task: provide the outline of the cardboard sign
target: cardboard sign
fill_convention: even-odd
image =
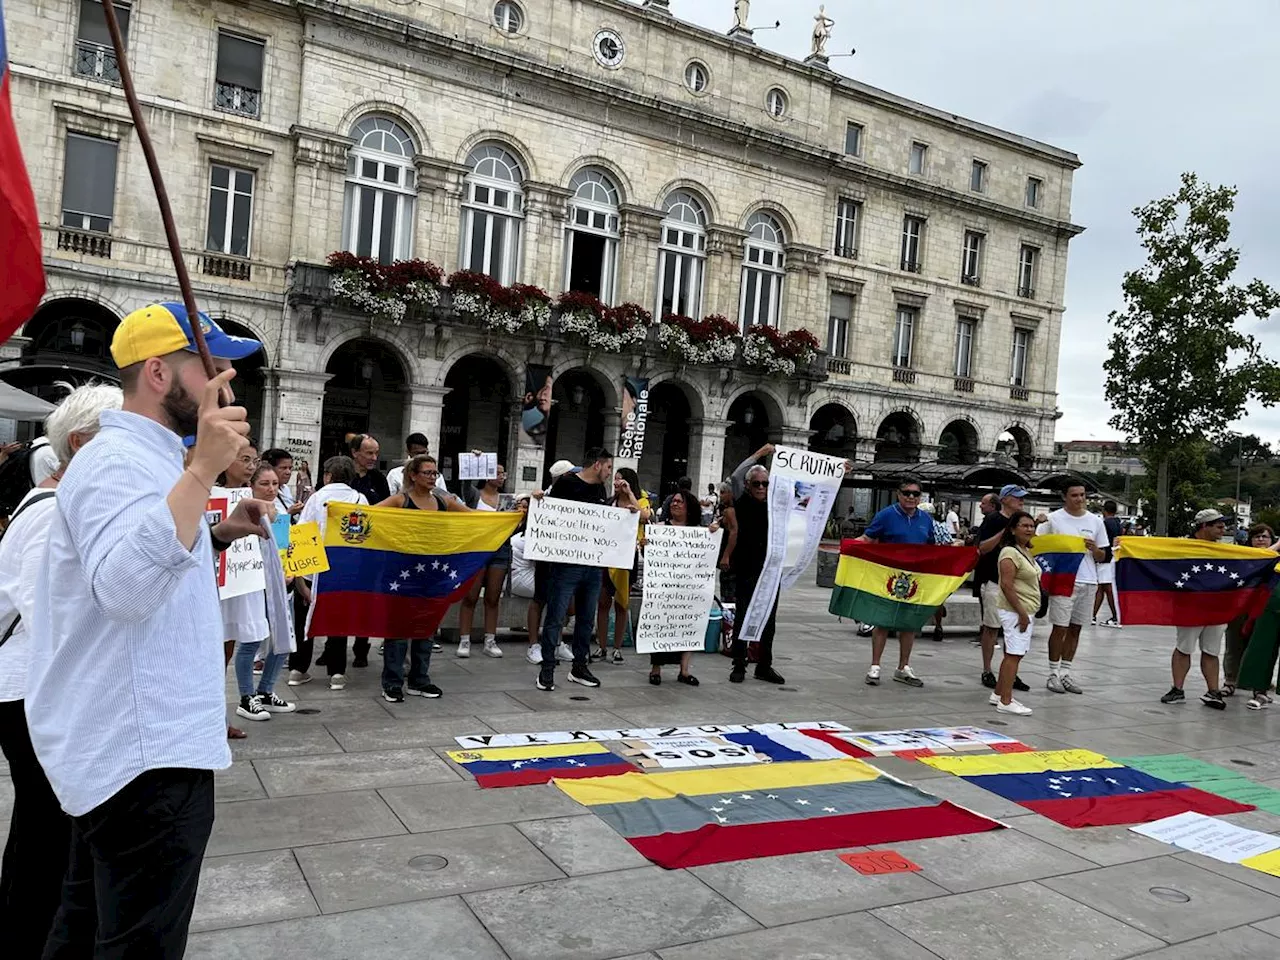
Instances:
[[[252,592],[265,590],[265,579],[262,555],[259,547],[260,537],[246,536],[236,540],[217,559],[217,578],[220,599],[226,599]],[[213,487],[206,508],[206,518],[216,523],[229,516],[241,499],[251,498],[253,492],[248,488],[225,488]]]
[[[525,558],[529,560],[582,565],[605,568],[630,569],[633,564],[637,544],[638,514],[625,509],[548,497],[531,500],[525,536]]]
[[[321,541],[318,524],[313,522],[291,526],[288,546],[279,553],[285,576],[290,577],[302,576],[307,577],[330,570],[327,554]]]
[[[644,551],[644,577],[645,589],[636,627],[636,653],[699,651],[704,650],[706,633],[717,582],[717,563],[723,530],[712,533],[704,527],[654,526],[646,528],[646,545]]]
[[[769,759],[755,752],[753,748],[732,743],[716,738],[657,738],[653,740],[624,740],[621,752],[624,757],[644,768],[655,768],[672,769],[762,762]]]
[[[839,858],[862,875],[879,875],[906,872],[919,872],[922,868],[894,851],[881,851],[878,850],[858,853],[840,854]]]

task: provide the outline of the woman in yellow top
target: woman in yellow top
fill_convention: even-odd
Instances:
[[[590,661],[604,661],[609,655],[607,644],[607,628],[610,603],[614,604],[614,620],[612,664],[623,664],[622,648],[629,624],[629,607],[630,587],[638,562],[639,555],[638,550],[631,571],[610,568],[603,571],[603,584],[598,603],[595,638],[598,649],[590,655]],[[626,481],[639,506],[639,520],[637,541],[643,540],[644,528],[652,513],[650,501],[641,487],[637,472],[626,467],[615,470],[616,475]]]
[[[997,712],[1023,716],[1032,714],[1032,709],[1013,699],[1012,690],[1020,660],[1029,650],[1034,622],[1033,618],[1040,605],[1040,567],[1031,557],[1030,545],[1036,529],[1034,518],[1024,511],[1017,511],[1010,517],[1001,541],[998,563],[1000,593],[997,604],[997,611],[1004,633],[1004,656],[1001,663],[995,692],[990,695],[989,702],[996,706]]]

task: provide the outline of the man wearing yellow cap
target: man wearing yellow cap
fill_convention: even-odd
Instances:
[[[223,634],[213,568],[214,550],[258,530],[259,518],[275,514],[270,504],[245,499],[229,517],[210,529],[204,517],[210,486],[242,449],[250,429],[242,406],[219,406],[219,390],[230,396],[231,362],[261,349],[258,341],[228,336],[202,313],[197,318],[220,373],[210,380],[198,356],[185,308],[164,302],[133,312],[118,325],[111,347],[124,391],[123,409],[103,412],[100,432],[73,460],[60,484],[28,640],[31,655],[26,704],[33,746],[63,809],[73,818],[70,867],[44,956],[137,955],[178,959],[184,952],[200,867],[214,818],[213,771],[230,765],[225,722]],[[184,439],[194,436],[194,447],[184,468]]]

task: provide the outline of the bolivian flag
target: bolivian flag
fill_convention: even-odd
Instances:
[[[515,513],[418,511],[399,508],[359,506],[335,501],[328,503],[324,543],[331,569],[317,577],[315,600],[308,629],[308,636],[366,636],[417,639],[432,638],[449,607],[466,596],[471,580],[482,571],[491,555],[513,534],[522,517]]]
[[[934,612],[961,584],[978,561],[977,548],[870,543],[846,538],[842,543],[835,587],[830,598],[829,611],[836,615],[898,631],[917,631],[932,617]]]
[[[1069,597],[1073,595],[1076,576],[1086,553],[1084,537],[1056,534],[1047,534],[1034,537],[1031,543],[1031,555],[1041,569],[1041,586],[1051,596]]]
[[[1122,537],[1116,550],[1116,584],[1123,622],[1132,625],[1203,626],[1228,623],[1241,614],[1251,617],[1260,615],[1276,582],[1277,555],[1269,550],[1190,538],[1128,537]]]
[[[884,774],[864,762],[850,759],[767,764],[645,774],[637,772],[614,777],[553,781],[558,788],[599,815],[645,857],[664,868],[672,869],[777,855],[958,835],[1002,828],[1000,823],[930,795]]]

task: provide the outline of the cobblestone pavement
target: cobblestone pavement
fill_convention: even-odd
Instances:
[[[1171,629],[1085,629],[1075,668],[1083,696],[1048,693],[1044,626],[1021,673],[1033,688],[1021,698],[1036,711],[1028,718],[995,715],[979,682],[979,652],[966,635],[918,643],[912,662],[926,686],[863,685],[870,644],[826,612],[826,592],[809,586],[790,592],[780,611],[776,663],[787,685],[728,684],[728,660],[712,654],[694,658],[701,687],[646,684],[646,657],[597,667],[598,691],[561,682],[552,694],[538,691],[520,639],[505,643],[506,658],[457,660],[448,646],[433,661],[432,677],[446,692],[440,700],[387,704],[379,698],[376,646],[373,667],[350,670],[347,690],[331,693],[322,678],[288,692],[306,711],[246,726],[250,738],[234,744],[235,764],[218,777],[218,816],[203,873],[188,957],[224,960],[335,960],[349,957],[546,960],[713,960],[749,956],[812,960],[962,960],[983,957],[1123,958],[1274,958],[1280,956],[1280,879],[1159,844],[1120,828],[1067,829],[980,789],[909,760],[875,761],[883,769],[1008,824],[1005,831],[889,845],[924,868],[919,872],[862,877],[829,851],[669,871],[650,865],[599,820],[550,786],[481,790],[443,756],[457,734],[709,722],[836,720],[859,729],[982,723],[1042,748],[1087,747],[1112,756],[1182,752],[1236,769],[1256,781],[1280,788],[1280,708],[1250,713],[1238,696],[1223,714],[1201,707],[1199,681],[1189,682],[1187,704],[1165,707]],[[1228,820],[1280,834],[1280,816],[1251,811]],[[0,779],[0,813],[7,824],[8,783]]]

